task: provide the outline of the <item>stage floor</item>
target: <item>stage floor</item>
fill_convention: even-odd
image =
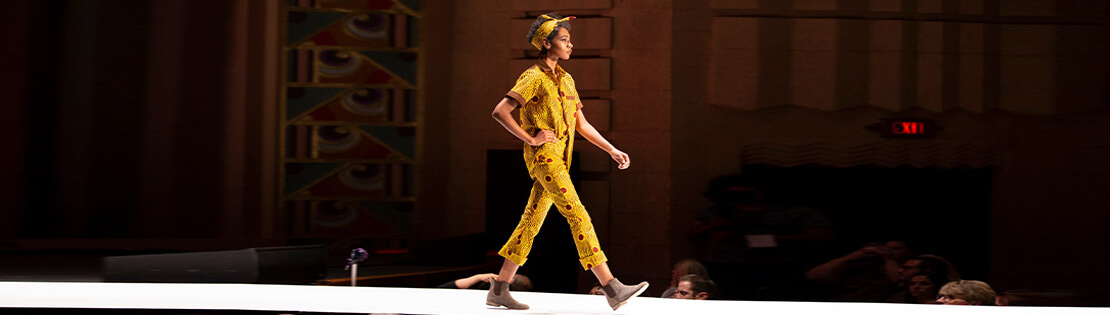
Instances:
[[[528,292],[513,292],[514,297],[531,306],[531,310],[513,311],[486,306],[484,302],[486,291],[476,290],[277,285],[233,284],[181,284],[54,282],[0,282],[0,308],[127,309],[220,310],[335,313],[440,314],[480,315],[531,314],[741,314],[750,315],[769,314],[934,314],[942,312],[946,315],[975,314],[1110,314],[1110,308],[950,306],[873,303],[769,302],[747,301],[703,301],[664,299],[648,297],[635,298],[616,312],[609,308],[603,296]]]

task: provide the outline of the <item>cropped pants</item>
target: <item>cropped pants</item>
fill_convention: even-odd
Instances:
[[[554,205],[567,220],[577,249],[580,263],[587,270],[607,261],[605,254],[601,249],[591,220],[580,200],[571,182],[567,168],[561,159],[554,159],[549,162],[536,164],[531,173],[535,179],[529,200],[519,223],[506,243],[499,251],[499,255],[520,265],[524,264],[533,244],[533,240],[546,218],[548,210]]]

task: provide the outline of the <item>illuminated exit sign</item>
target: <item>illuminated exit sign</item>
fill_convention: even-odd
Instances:
[[[879,133],[882,137],[887,138],[918,139],[931,138],[942,128],[930,119],[916,118],[889,118],[870,125],[865,128],[874,132]]]

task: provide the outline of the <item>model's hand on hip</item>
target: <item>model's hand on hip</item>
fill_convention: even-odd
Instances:
[[[628,168],[630,164],[630,160],[629,155],[625,153],[615,148],[609,152],[611,156],[618,164],[618,168],[622,170]]]
[[[540,146],[548,142],[553,143],[557,143],[557,138],[554,133],[550,130],[543,129],[539,131],[528,143],[529,145],[534,146]]]

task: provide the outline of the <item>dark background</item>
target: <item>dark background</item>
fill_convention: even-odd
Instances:
[[[577,5],[487,1],[427,1],[422,9],[423,159],[419,160],[414,250],[462,240],[464,247],[493,250],[514,224],[530,186],[519,155],[519,143],[486,116],[530,59],[514,27],[536,15],[555,9],[589,18],[576,23],[576,59],[563,63],[579,83],[591,121],[607,138],[634,158],[633,168],[618,172],[606,154],[579,139],[574,177],[619,277],[652,281],[652,295],[665,289],[673,263],[690,255],[685,230],[708,202],[703,195],[711,178],[740,173],[773,187],[775,201],[819,208],[833,220],[837,239],[821,255],[830,258],[848,253],[869,240],[904,239],[919,252],[948,257],[967,278],[987,280],[1000,291],[1016,289],[1065,290],[1105,294],[1108,231],[1110,203],[1105,200],[1110,152],[1110,113],[1106,105],[1106,4],[1096,1],[960,1],[758,1],[751,7],[728,1],[655,1],[635,5],[616,0]],[[0,118],[0,251],[29,265],[68,253],[83,257],[57,267],[95,272],[96,257],[110,254],[220,250],[318,243],[330,245],[335,257],[345,257],[351,240],[288,238],[266,217],[277,211],[278,70],[277,4],[251,1],[2,1]],[[594,280],[577,265],[561,219],[553,212],[537,241],[539,247],[521,272],[532,276],[542,291],[583,292]],[[934,139],[885,139],[863,127],[899,116],[932,119],[945,128]],[[398,265],[465,264],[481,259],[428,254],[436,261],[420,261],[404,255],[382,259]],[[814,23],[834,23],[839,34],[808,34]],[[899,23],[900,30],[885,32],[883,24],[859,28],[864,22]],[[18,276],[52,268],[9,268]],[[894,52],[871,49],[892,42],[903,46]],[[830,68],[831,75],[805,71]],[[967,46],[985,48],[969,54]]]

